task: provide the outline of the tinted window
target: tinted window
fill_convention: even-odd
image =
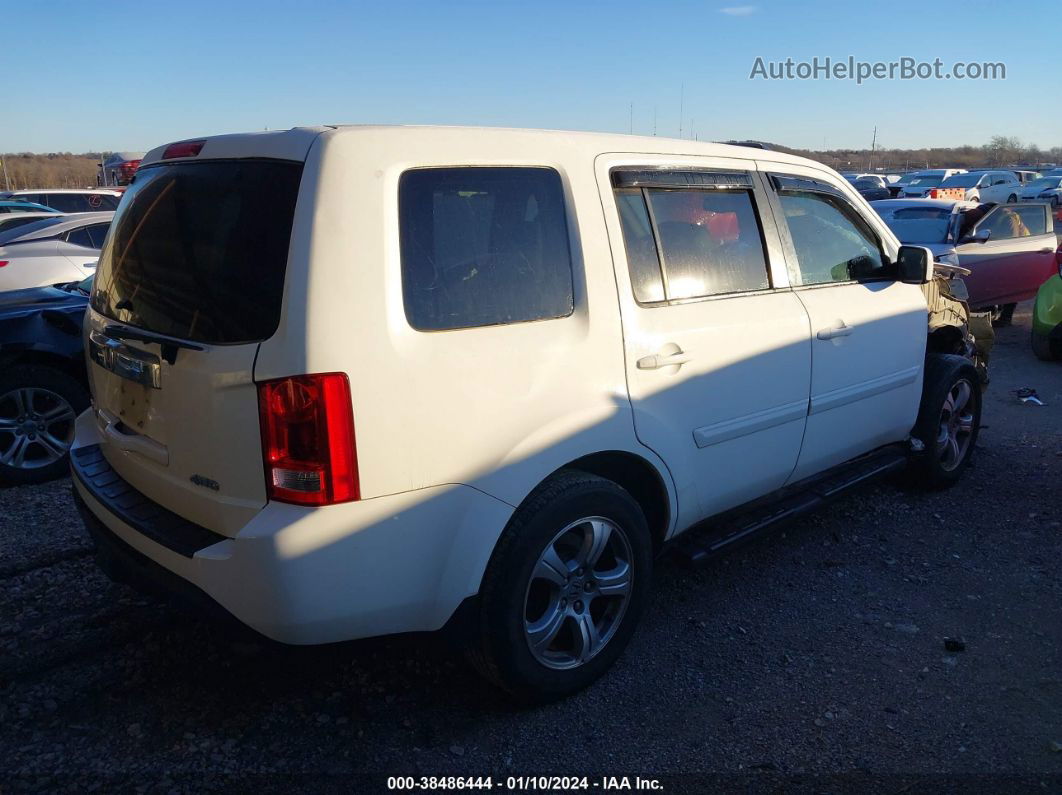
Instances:
[[[273,334],[279,321],[290,234],[303,165],[291,162],[242,160],[173,164],[151,167],[138,172],[112,222],[114,232],[110,244],[102,251],[92,301],[95,310],[119,321],[167,335],[209,343],[235,343],[265,339]]]
[[[405,312],[410,325],[419,330],[444,330],[564,317],[573,311],[572,267],[562,187],[558,172],[547,168],[419,168],[402,174],[399,187],[401,263]]]
[[[76,212],[107,211],[116,209],[119,197],[103,194],[53,193],[44,195],[46,205],[62,212]]]
[[[89,248],[95,248],[90,236],[89,227],[84,227],[70,231],[65,239],[72,244]]]
[[[71,231],[67,237],[67,241],[71,243],[93,249],[101,249],[110,224],[95,224]]]
[[[35,218],[31,219],[31,223],[21,225],[16,228],[12,228],[5,223],[4,229],[0,234],[0,246],[4,245],[20,237],[55,225],[67,220],[61,216],[54,218]]]
[[[782,190],[780,200],[795,251],[802,284],[815,284],[887,277],[887,262],[874,234],[854,209],[842,198],[825,193],[796,190]]]
[[[0,220],[0,232],[6,231],[38,221],[39,219],[31,216],[26,217],[22,214],[13,214]]]

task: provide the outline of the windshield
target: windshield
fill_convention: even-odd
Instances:
[[[881,208],[875,203],[875,208],[889,227],[903,243],[942,243],[951,242],[950,235],[953,215],[950,208],[904,206],[892,208]]]
[[[137,173],[119,208],[100,256],[91,303],[95,311],[124,323],[164,335],[213,344],[250,342],[269,338],[278,326],[292,223],[303,164],[284,161],[242,160],[187,162],[148,167]]]
[[[936,174],[934,175],[925,175],[912,177],[906,184],[911,187],[938,187],[943,180],[943,175]]]
[[[65,220],[62,216],[53,218],[44,218],[28,223],[18,225],[14,228],[9,228],[4,231],[0,232],[0,246],[7,244],[27,234],[42,230],[60,223]]]
[[[977,174],[963,174],[950,177],[942,181],[941,186],[945,188],[956,187],[973,187],[977,185],[981,179],[983,175]]]
[[[1062,177],[1056,177],[1054,178],[1040,178],[1028,184],[1027,188],[1041,190],[1049,190],[1058,189],[1062,181]]]

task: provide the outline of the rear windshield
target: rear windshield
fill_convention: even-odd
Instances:
[[[110,238],[101,254],[91,304],[97,312],[130,325],[178,338],[216,344],[258,341],[272,336],[279,321],[290,234],[303,164],[297,162],[240,160],[174,164],[144,168],[137,173],[114,218]]]

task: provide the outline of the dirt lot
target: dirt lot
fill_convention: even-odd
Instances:
[[[604,681],[569,701],[529,711],[514,711],[436,639],[387,639],[320,649],[285,649],[192,618],[108,581],[96,568],[69,498],[69,482],[0,491],[0,791],[129,787],[149,792],[223,787],[238,777],[244,787],[383,790],[387,775],[659,775],[669,791],[702,789],[708,784],[736,789],[940,791],[966,786],[981,791],[1062,791],[1062,366],[1036,362],[1028,346],[1029,306],[999,336],[976,468],[951,492],[926,496],[881,485],[837,503],[814,518],[693,573],[663,561],[651,610],[628,652]],[[1035,386],[1048,406],[1021,405],[1010,391]],[[945,651],[944,637],[963,637],[965,651]]]

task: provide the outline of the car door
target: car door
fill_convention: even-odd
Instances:
[[[95,272],[100,253],[109,225],[108,223],[94,224],[76,229],[69,232],[64,241],[59,242],[59,250],[81,273],[80,279]]]
[[[679,495],[679,524],[684,526],[782,487],[795,466],[804,429],[810,385],[810,332],[806,310],[789,289],[784,262],[766,196],[749,159],[616,155],[600,155],[596,167],[614,261],[623,328],[627,385],[637,437],[667,463]]]
[[[963,279],[969,292],[970,307],[979,308],[1013,303],[1033,297],[1039,286],[1054,273],[1054,253],[1057,246],[1049,205],[1040,203],[1023,203],[998,205],[977,222],[956,248],[961,266],[970,269],[971,274]],[[988,231],[988,238],[978,243],[978,235]]]
[[[900,283],[892,277],[897,244],[881,220],[860,210],[854,196],[831,174],[806,167],[760,165],[765,170],[773,208],[785,251],[794,292],[809,313],[812,339],[812,371],[809,413],[799,460],[791,480],[802,479],[883,445],[907,438],[919,408],[927,332],[927,305],[920,286]]]

